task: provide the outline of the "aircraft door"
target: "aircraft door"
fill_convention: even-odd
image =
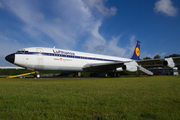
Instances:
[[[36,67],[35,68],[39,70],[43,70],[44,66],[43,65],[43,57],[42,52],[43,54],[43,49],[41,48],[36,48],[37,55],[36,62],[37,60],[36,65]]]

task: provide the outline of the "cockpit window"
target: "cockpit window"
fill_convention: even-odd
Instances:
[[[19,53],[24,54],[25,52],[25,54],[29,52],[24,50],[20,50],[15,53]]]
[[[24,53],[24,51],[18,51],[15,53]]]

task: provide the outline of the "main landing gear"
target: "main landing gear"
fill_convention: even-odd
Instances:
[[[34,76],[34,78],[38,78],[37,79],[41,78],[41,76],[37,70]]]
[[[91,72],[90,77],[108,77],[106,76],[115,77],[120,77],[120,73],[114,72],[112,72],[108,74],[106,73],[92,73]]]
[[[113,72],[108,75],[111,77],[120,77],[120,73]]]
[[[90,77],[97,77],[97,73],[92,73],[91,72]]]

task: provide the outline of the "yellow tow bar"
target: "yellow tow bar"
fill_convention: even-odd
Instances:
[[[6,77],[9,78],[13,78],[20,77],[28,75],[35,74],[35,72],[32,72],[28,73],[17,75]]]

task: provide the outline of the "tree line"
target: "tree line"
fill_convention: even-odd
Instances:
[[[171,54],[173,55],[166,56],[163,58],[176,57],[180,57],[180,55],[178,54]],[[156,57],[155,55],[153,59],[159,59],[162,57],[160,55],[156,55]],[[144,57],[146,58],[142,58],[144,59],[142,60],[151,59],[153,58],[148,57]]]

